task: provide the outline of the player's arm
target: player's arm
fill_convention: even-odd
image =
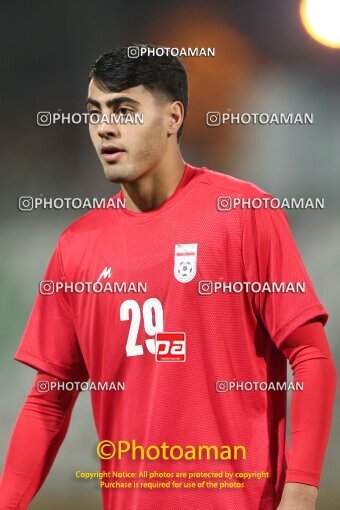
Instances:
[[[284,491],[278,510],[314,510],[315,506],[323,461],[329,436],[336,385],[336,369],[328,345],[322,324],[316,320],[314,320],[298,328],[283,341],[280,348],[289,361],[293,371],[294,383],[303,383],[303,391],[294,391],[291,403],[291,443]]]
[[[38,372],[30,392],[25,401],[15,424],[10,441],[0,482],[0,510],[25,510],[45,480],[67,432],[73,407],[79,393],[78,391],[69,391],[54,389],[44,392],[46,385],[59,380],[46,373]]]
[[[245,215],[243,230],[243,259],[246,276],[249,281],[272,282],[304,282],[304,292],[287,292],[259,293],[252,297],[253,310],[261,321],[275,345],[288,359],[293,370],[294,380],[303,382],[303,391],[294,391],[291,412],[292,427],[291,445],[285,489],[279,510],[314,510],[321,469],[329,433],[336,378],[334,364],[331,357],[323,327],[327,321],[328,315],[316,294],[290,230],[288,219],[282,210],[263,207],[248,210]]]

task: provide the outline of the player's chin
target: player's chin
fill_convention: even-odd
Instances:
[[[134,179],[130,172],[125,168],[120,165],[116,164],[112,165],[106,165],[103,165],[104,169],[104,173],[107,180],[113,183],[119,183],[130,182],[134,180]]]
[[[122,178],[121,173],[116,170],[112,169],[104,169],[104,173],[107,180],[113,183],[118,183],[122,182]]]

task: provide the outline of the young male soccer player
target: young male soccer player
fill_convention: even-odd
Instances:
[[[78,392],[59,389],[44,392],[47,382],[63,381],[124,382],[126,391],[92,391],[92,404],[99,440],[107,443],[100,452],[102,470],[136,473],[133,488],[110,488],[104,483],[102,494],[104,510],[275,510],[314,510],[330,424],[336,377],[335,370],[323,328],[328,316],[316,296],[289,229],[284,212],[266,207],[225,209],[226,198],[268,198],[267,194],[252,184],[183,162],[178,144],[187,110],[187,78],[180,60],[168,55],[130,58],[125,47],[103,54],[95,63],[90,75],[87,109],[107,120],[90,124],[90,135],[109,182],[122,184],[117,198],[126,199],[126,208],[101,208],[90,212],[68,227],[60,238],[45,275],[45,280],[64,283],[85,282],[118,283],[125,292],[69,292],[66,285],[62,291],[38,296],[15,359],[37,368],[38,374],[13,430],[1,481],[0,510],[26,509],[45,479],[64,438]],[[303,383],[303,390],[292,392],[291,444],[288,452],[285,436],[286,418],[286,391],[226,390],[224,381],[283,384],[286,379],[287,358],[293,369],[294,383]],[[305,283],[305,292],[256,292],[246,287],[243,292],[231,292],[233,282]],[[107,122],[112,113],[127,115],[144,114],[144,123]],[[149,479],[145,472],[162,474]],[[115,443],[117,455],[109,459]],[[151,489],[150,482],[158,482],[158,488]]]

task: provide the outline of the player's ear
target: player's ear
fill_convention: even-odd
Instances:
[[[168,122],[167,129],[168,135],[173,135],[177,133],[181,126],[183,122],[184,118],[184,109],[183,104],[179,101],[175,101],[169,104],[168,113]]]

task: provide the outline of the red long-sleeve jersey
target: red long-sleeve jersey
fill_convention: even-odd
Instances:
[[[232,483],[219,490],[189,488],[148,490],[140,484],[132,490],[103,488],[103,502],[105,510],[133,509],[148,510],[227,508],[273,510],[279,500],[286,477],[286,391],[260,388],[259,383],[281,385],[286,381],[286,339],[302,325],[316,318],[324,325],[328,316],[316,296],[289,229],[287,219],[281,210],[225,208],[225,197],[261,198],[269,196],[251,184],[201,168],[186,165],[184,176],[173,195],[160,206],[150,211],[139,213],[120,208],[95,210],[81,218],[63,233],[44,277],[49,283],[38,297],[21,343],[15,358],[62,379],[101,382],[124,382],[124,391],[93,391],[92,396],[93,409],[99,440],[133,441],[146,448],[165,444],[177,447],[177,456],[190,445],[197,449],[202,446],[241,448],[242,455],[237,457],[192,459],[180,458],[133,459],[129,454],[102,461],[102,469],[108,471],[208,472],[233,473]],[[318,484],[320,464],[312,462],[300,469],[298,454],[288,472],[290,481]],[[99,292],[79,292],[69,289],[77,282],[100,282],[110,290]],[[250,391],[232,388],[232,383],[240,386],[250,382],[258,386]],[[269,473],[261,478],[242,479],[240,473]],[[257,283],[240,292],[236,282]],[[279,285],[280,291],[257,290],[274,283]],[[68,285],[61,291],[50,291],[58,281]],[[297,429],[296,443],[301,451],[300,433]],[[316,354],[306,350],[306,360]],[[162,332],[171,333],[165,341]]]

